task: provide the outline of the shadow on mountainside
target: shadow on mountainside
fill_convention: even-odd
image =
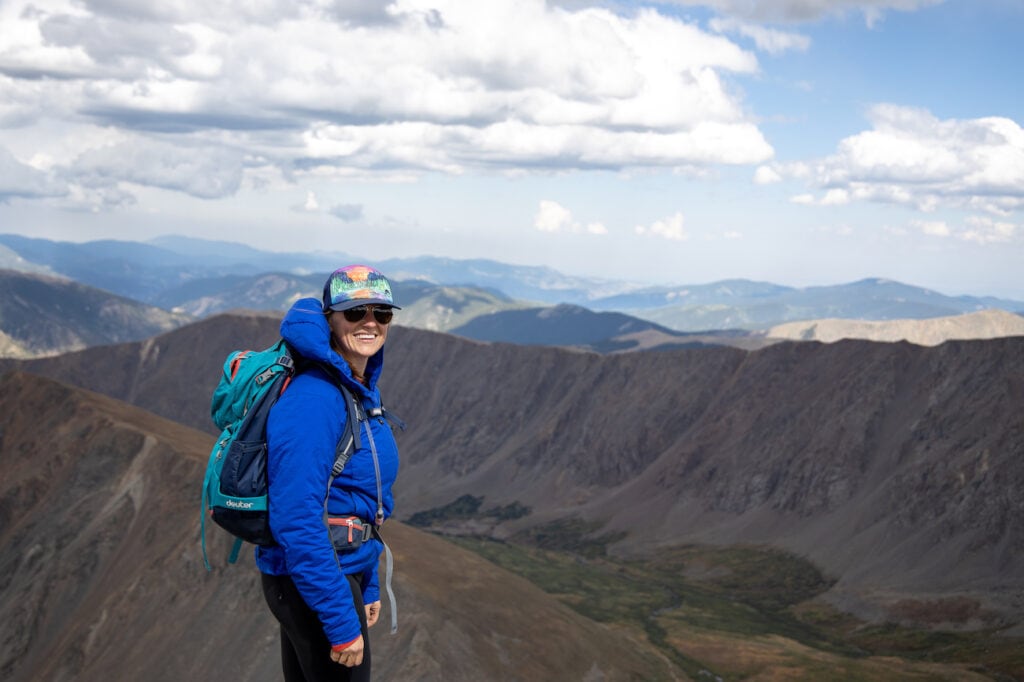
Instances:
[[[946,343],[932,348],[860,341],[779,344],[759,351],[713,348],[606,356],[556,349],[482,343],[396,326],[389,341],[383,390],[387,404],[410,425],[399,437],[404,466],[396,490],[399,518],[408,519],[468,495],[485,499],[482,509],[525,509],[529,512],[471,520],[468,533],[503,542],[576,518],[594,537],[610,537],[604,562],[643,560],[667,548],[691,545],[773,547],[813,563],[830,581],[810,622],[833,621],[843,631],[842,612],[884,629],[886,622],[983,633],[1021,621],[1024,566],[1024,510],[1015,502],[1024,483],[1024,338]],[[95,389],[198,428],[212,430],[205,410],[226,353],[240,347],[263,348],[277,338],[277,320],[224,314],[143,342],[91,349],[46,360],[3,363]],[[899,646],[931,651],[944,643],[923,638]],[[903,636],[881,629],[868,649]],[[687,638],[705,634],[675,635],[673,649],[687,651]]]

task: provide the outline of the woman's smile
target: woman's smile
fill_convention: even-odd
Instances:
[[[342,313],[335,312],[330,315],[328,320],[332,333],[332,346],[350,365],[357,374],[362,374],[368,360],[382,348],[386,339],[389,325],[383,325],[376,321],[372,311],[356,322],[348,322]]]

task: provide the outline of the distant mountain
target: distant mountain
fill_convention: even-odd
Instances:
[[[553,348],[482,343],[399,326],[390,337],[382,390],[389,405],[410,427],[398,435],[404,467],[397,490],[401,518],[438,508],[466,495],[485,498],[484,508],[528,508],[528,515],[480,517],[478,526],[497,539],[575,519],[615,538],[609,550],[621,556],[640,556],[684,543],[751,543],[781,547],[807,557],[836,580],[824,599],[870,620],[894,619],[899,604],[955,597],[969,601],[978,625],[1024,623],[1024,612],[1011,596],[1024,588],[1024,512],[1015,501],[1024,484],[1024,423],[1019,418],[1021,389],[1024,385],[1024,337],[976,341],[951,341],[936,347],[851,341],[833,343],[780,343],[755,351],[718,347],[604,355]],[[142,342],[81,351],[56,358],[0,363],[93,388],[209,431],[208,400],[225,355],[236,348],[263,348],[278,335],[276,319],[220,315]]]
[[[154,296],[152,300],[153,304],[169,310],[180,311],[197,317],[201,317],[237,309],[261,310],[281,312],[287,310],[297,299],[311,296],[320,298],[325,275],[296,275],[278,271],[255,274],[240,274],[209,278],[198,278],[166,290]]]
[[[1024,336],[1024,316],[994,309],[960,315],[916,320],[892,320],[883,322],[856,320],[826,319],[787,323],[773,327],[766,332],[768,338],[832,342],[844,339],[864,339],[887,342],[904,341],[921,345],[937,345],[949,340],[984,339],[1018,336]]]
[[[794,288],[769,283],[738,279],[714,281],[708,284],[648,287],[614,295],[595,298],[587,305],[596,310],[634,310],[657,309],[669,306],[684,306],[688,307],[713,306],[729,303],[738,306],[753,305],[791,294]]]
[[[466,323],[450,330],[454,334],[481,341],[496,341],[530,345],[568,346],[600,352],[612,352],[638,349],[696,347],[719,344],[757,347],[765,344],[764,340],[742,332],[727,332],[683,333],[674,331],[634,317],[612,312],[594,312],[580,306],[563,304],[550,307],[490,312],[476,316]]]
[[[396,318],[397,324],[434,331],[448,331],[486,314],[520,309],[524,305],[495,290],[471,286],[450,286],[430,284],[421,280],[399,280],[394,283],[396,300],[401,304],[401,309]]]
[[[470,321],[469,313],[560,304],[583,306],[598,312],[616,312],[638,317],[672,331],[687,332],[714,330],[763,330],[788,321],[831,318],[870,320],[917,319],[949,316],[989,309],[1024,311],[1024,302],[989,297],[951,296],[889,280],[871,279],[840,285],[798,288],[745,280],[726,280],[705,284],[650,287],[636,282],[567,276],[549,268],[515,265],[484,259],[462,260],[433,257],[420,257],[373,262],[397,282],[416,282],[462,292],[478,304],[467,308],[467,315],[454,315],[450,309],[430,313],[417,311],[406,319],[423,319],[425,328],[450,329]],[[316,296],[326,274],[341,264],[364,261],[363,257],[338,253],[269,253],[238,244],[166,236],[148,243],[101,241],[79,244],[33,239],[9,234],[0,236],[8,260],[17,260],[20,269],[39,268],[152,305],[205,315],[245,306],[283,310],[292,298],[312,292]],[[492,295],[496,304],[489,308],[485,299]]]
[[[204,316],[240,309],[271,311],[282,314],[298,299],[304,297],[321,298],[325,274],[295,275],[278,272],[255,275],[238,275],[196,280],[167,291],[155,298],[154,302],[162,307],[198,316]],[[468,286],[461,287],[437,285],[421,280],[393,280],[395,301],[402,307],[395,324],[439,331],[444,331],[464,323],[484,313],[518,308],[522,305],[499,292]]]
[[[760,347],[767,341],[743,332],[684,335],[620,313],[594,313],[577,306],[559,306],[523,312],[525,305],[493,290],[466,286],[460,287],[432,284],[423,280],[394,281],[396,299],[402,306],[396,324],[438,331],[459,328],[462,335],[472,338],[530,344],[571,345],[603,352],[725,343],[745,347]],[[142,339],[191,319],[232,310],[270,311],[282,315],[299,297],[320,297],[324,275],[296,275],[281,272],[252,275],[231,275],[191,280],[151,298],[158,309],[130,301],[132,307],[173,322],[170,326],[145,326],[141,332],[132,332],[128,326],[114,330],[120,335],[113,340]],[[0,357],[25,357],[76,350],[90,345],[85,339],[101,344],[110,342],[109,334],[89,334],[102,320],[92,315],[61,317],[65,339],[51,343],[23,337],[30,330],[39,335],[47,330],[42,322],[53,309],[52,301],[60,296],[40,287],[22,288],[14,301],[0,302],[0,312],[8,308],[7,317],[0,316]],[[91,297],[130,302],[97,289],[74,284],[76,291],[91,291]],[[9,309],[16,303],[26,310],[18,314]],[[71,286],[71,281],[51,279],[45,280]],[[19,325],[18,318],[31,321],[31,326]],[[9,275],[33,281],[32,275]],[[96,306],[77,306],[87,313]]]
[[[101,289],[145,303],[157,293],[192,277],[201,271],[187,258],[170,251],[144,243],[108,240],[82,243],[60,242],[3,234],[0,238],[0,243],[14,252],[26,261],[42,266],[52,272],[89,286]]]
[[[253,248],[245,244],[234,242],[199,239],[175,235],[166,235],[149,240],[147,243],[186,258],[195,263],[214,265],[228,263],[232,264],[271,265],[270,258],[274,258],[273,263],[289,262],[293,256],[289,254],[273,254]],[[316,256],[311,254],[303,257],[302,264],[309,265]],[[271,269],[286,269],[288,268],[279,266]]]
[[[164,307],[220,312],[231,307],[207,306],[200,299],[226,296],[243,280],[274,272],[301,277],[316,273],[321,282],[329,272],[343,264],[366,261],[362,256],[339,253],[274,253],[261,251],[242,244],[172,236],[161,237],[146,243],[107,240],[83,243],[58,242],[0,233],[0,244],[26,267],[41,268],[92,286]],[[515,300],[548,304],[566,303],[582,305],[642,288],[638,283],[567,276],[549,268],[513,265],[485,259],[462,260],[427,256],[418,258],[390,259],[372,263],[397,281],[416,280],[439,286],[485,290]]]
[[[0,233],[0,243],[26,261],[85,284],[144,302],[159,305],[157,301],[165,292],[174,290],[194,280],[224,278],[230,283],[232,275],[256,275],[270,272],[323,273],[321,280],[341,262],[347,262],[350,257],[342,254],[296,254],[263,252],[241,244],[190,239],[182,237],[163,237],[148,243],[108,240],[81,243],[59,242]]]
[[[0,269],[0,357],[29,357],[58,354],[87,347],[143,339],[180,326],[192,320],[190,316],[172,313],[68,280]]]
[[[666,295],[667,304],[660,308],[632,309],[634,314],[676,330],[727,329],[765,329],[784,322],[826,318],[866,320],[919,319],[949,316],[991,308],[1013,311],[1024,307],[1021,302],[990,297],[946,296],[931,290],[882,279],[866,279],[847,284],[802,288],[789,288],[772,285],[740,286],[749,283],[730,281],[692,288],[688,287],[673,290]],[[604,302],[595,302],[595,307],[603,306]]]
[[[0,414],[4,414],[0,461],[0,676],[5,682],[143,680],[231,680],[235,682],[268,682],[281,679],[277,625],[266,606],[248,547],[238,565],[227,566],[228,535],[214,527],[208,532],[213,572],[204,570],[198,539],[198,491],[212,438],[110,398],[17,371],[0,378]],[[391,637],[384,623],[371,630],[374,677],[387,680],[442,679],[454,682],[513,679],[681,680],[681,671],[643,639],[585,618],[526,581],[440,539],[391,521],[386,534],[396,556],[395,588],[399,602],[399,632]]]
[[[0,269],[36,274],[54,275],[53,271],[47,267],[27,260],[13,250],[0,243]]]
[[[382,260],[378,265],[385,273],[398,279],[423,279],[438,284],[481,287],[499,290],[510,297],[528,302],[553,304],[564,303],[585,305],[592,301],[639,288],[640,284],[614,280],[568,276],[548,267],[512,265],[485,259],[472,259],[464,260],[434,257]]]

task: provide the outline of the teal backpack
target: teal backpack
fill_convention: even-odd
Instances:
[[[206,519],[208,514],[213,521],[236,537],[227,562],[236,562],[243,541],[265,546],[276,544],[269,526],[268,503],[266,423],[271,409],[296,373],[296,360],[285,342],[281,340],[263,351],[237,351],[230,353],[224,364],[223,374],[211,400],[211,415],[215,424],[222,430],[210,454],[203,483],[200,531],[203,559],[207,570],[211,570],[206,547]],[[339,441],[328,490],[336,476],[340,474],[352,453],[360,447],[359,429],[352,426],[366,419],[360,405],[343,385],[338,384],[349,411],[345,429]]]

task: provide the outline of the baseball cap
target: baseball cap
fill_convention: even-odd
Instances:
[[[391,284],[385,276],[374,268],[363,265],[350,265],[334,271],[325,282],[323,294],[323,310],[341,311],[366,304],[373,304],[398,308],[394,303]]]

